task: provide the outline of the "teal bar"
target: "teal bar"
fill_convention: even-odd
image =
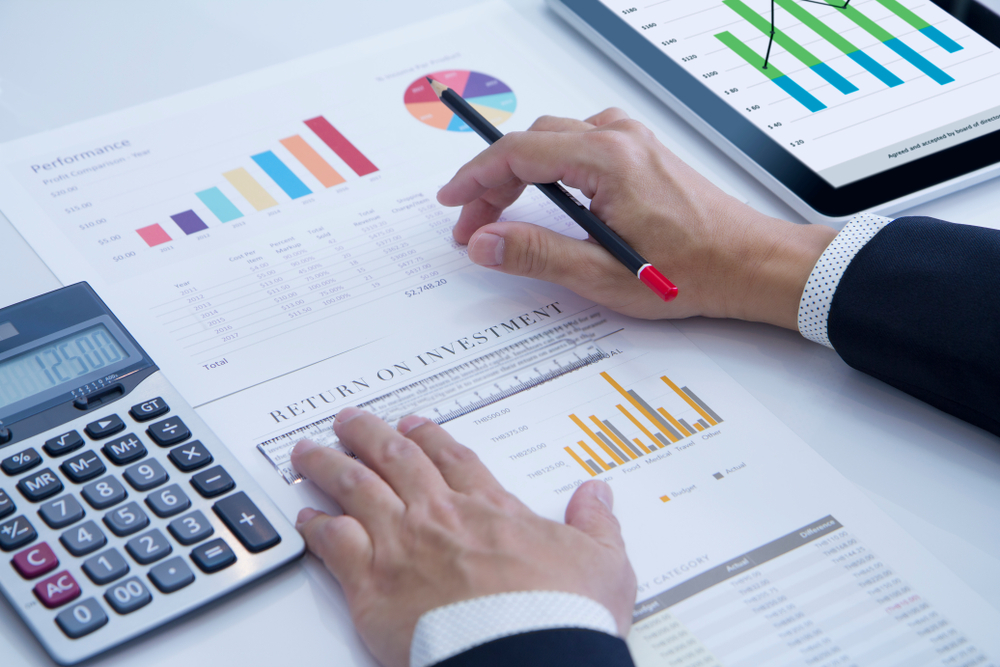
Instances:
[[[275,182],[290,198],[296,199],[313,193],[271,150],[258,154],[250,156]]]
[[[217,187],[214,187],[197,193],[196,195],[220,221],[224,223],[244,216],[239,210]]]
[[[918,31],[922,33],[948,52],[953,53],[963,49],[962,46],[933,26],[928,26]]]
[[[889,87],[894,87],[902,84],[903,81],[865,53],[859,50],[846,55],[860,65]]]
[[[808,109],[813,112],[819,111],[827,107],[786,75],[782,75],[771,80],[784,90],[788,94]]]
[[[849,94],[859,90],[857,87],[825,63],[819,63],[810,67],[813,71],[832,85],[839,91],[844,94]]]
[[[954,79],[897,38],[893,38],[883,42],[884,44],[924,73],[939,84],[943,85],[954,81]]]

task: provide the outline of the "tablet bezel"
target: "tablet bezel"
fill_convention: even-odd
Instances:
[[[830,218],[844,218],[965,176],[1000,163],[1000,129],[990,133],[841,187],[835,188],[729,105],[700,81],[676,63],[599,0],[550,0],[571,12],[739,151],[759,166],[792,194],[821,215]],[[1000,18],[981,5],[977,5],[999,22]]]

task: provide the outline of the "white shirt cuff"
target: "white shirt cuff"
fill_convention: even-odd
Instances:
[[[548,591],[525,591],[484,596],[440,607],[423,614],[416,625],[410,652],[410,667],[428,667],[475,647],[503,637],[535,631],[562,628],[576,628],[598,631],[618,636],[617,625],[611,612],[601,604],[589,598],[571,593]]]
[[[833,349],[828,336],[828,320],[834,294],[847,267],[861,249],[882,229],[892,221],[892,219],[872,214],[861,214],[851,219],[822,254],[807,281],[800,302],[798,314],[798,327],[801,334],[808,339]]]

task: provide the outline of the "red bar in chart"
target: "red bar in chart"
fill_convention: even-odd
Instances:
[[[377,167],[369,160],[328,121],[321,115],[303,122],[360,177],[379,171]]]
[[[159,224],[152,224],[152,225],[135,230],[150,248],[171,241],[171,237],[165,232]]]

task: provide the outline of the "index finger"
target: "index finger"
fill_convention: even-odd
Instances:
[[[451,180],[438,193],[438,201],[447,207],[466,204],[477,199],[493,188],[497,188],[515,179],[530,183],[549,183],[561,181],[568,186],[580,189],[590,199],[596,190],[596,176],[604,151],[594,143],[604,141],[608,132],[557,132],[532,131],[507,134],[461,168]]]

